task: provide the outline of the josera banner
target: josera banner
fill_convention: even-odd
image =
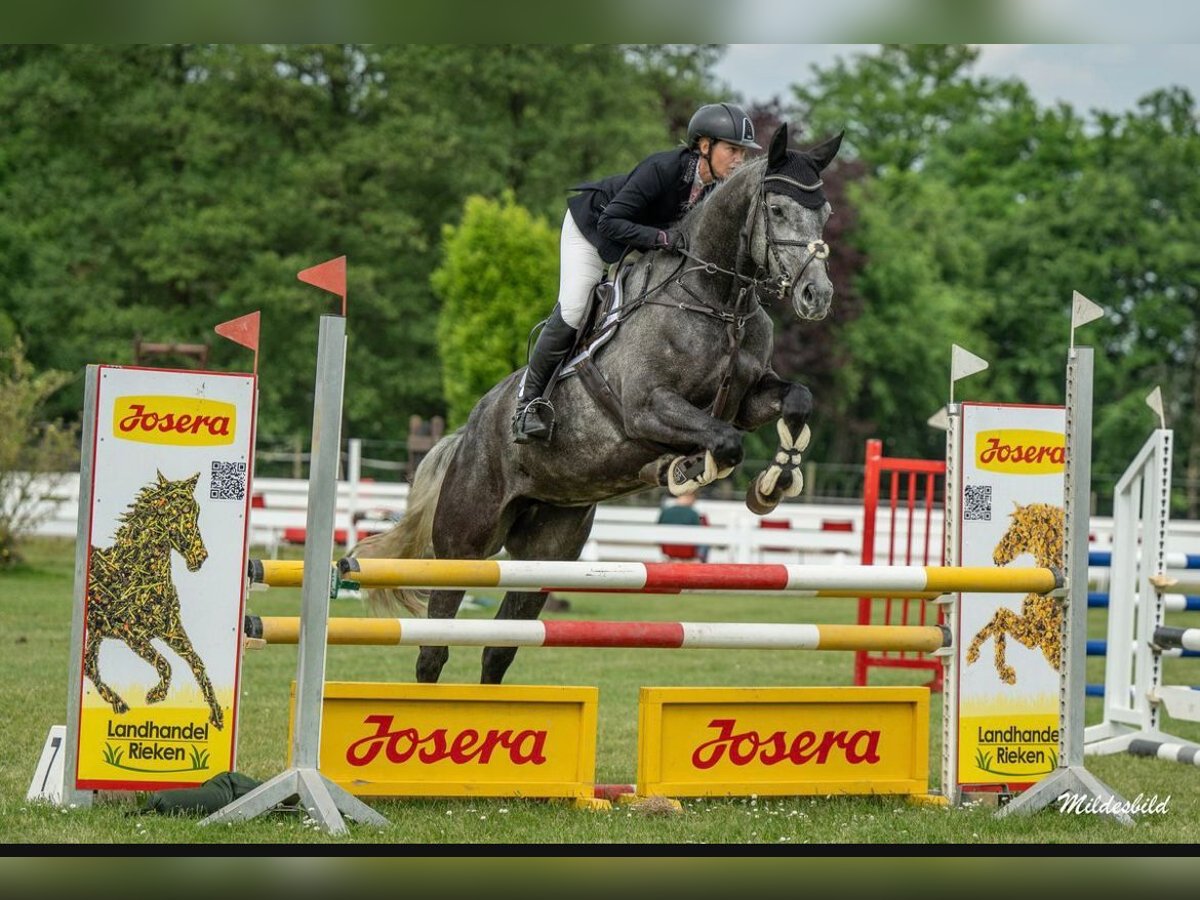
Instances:
[[[1061,604],[1050,596],[1005,594],[966,594],[961,597],[958,635],[954,638],[959,666],[959,786],[1002,785],[1021,790],[1049,773],[1056,767],[1059,742],[1060,629]],[[961,425],[960,565],[967,566],[1031,566],[1063,568],[1063,500],[1065,461],[1065,413],[1062,407],[999,405],[963,403]]]
[[[682,688],[642,688],[639,695],[638,788],[639,795],[694,796],[897,794],[924,795],[928,790],[929,693],[926,687]]]
[[[253,459],[256,385],[254,376],[102,366],[94,369],[99,380],[94,435],[88,555],[76,786],[80,789],[144,790],[198,784],[219,773],[233,769],[251,464]]]
[[[591,797],[594,784],[598,690],[592,687],[327,682],[324,689],[320,741],[320,770],[350,793],[364,796]],[[295,747],[295,686],[289,727]]]

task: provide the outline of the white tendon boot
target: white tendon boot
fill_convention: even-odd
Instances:
[[[809,444],[812,435],[807,423],[798,436],[793,437],[784,420],[780,419],[777,424],[780,445],[770,466],[756,477],[747,496],[747,504],[751,510],[760,515],[773,509],[783,500],[797,496],[802,492],[804,482],[800,467],[803,452]],[[777,498],[771,499],[782,476],[786,471],[791,478],[787,486],[781,490]]]

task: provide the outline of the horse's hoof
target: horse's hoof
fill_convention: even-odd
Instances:
[[[764,505],[757,500],[756,492],[752,490],[747,493],[746,504],[747,508],[754,514],[758,516],[762,516],[768,514],[774,510],[776,506]]]
[[[639,480],[649,485],[657,487],[665,487],[667,483],[667,465],[660,459],[649,462],[643,466],[639,473]]]
[[[150,690],[146,695],[146,703],[151,704],[162,701],[167,695],[168,691],[167,687],[159,686]]]
[[[746,504],[748,509],[756,515],[761,516],[765,515],[773,511],[778,505],[778,501],[772,502],[761,494],[758,489],[758,478],[756,478],[749,488],[746,497]]]
[[[210,714],[209,721],[213,724],[216,729],[221,730],[223,729],[223,715],[220,709],[213,709]]]

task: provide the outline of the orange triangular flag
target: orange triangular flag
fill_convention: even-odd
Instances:
[[[298,272],[299,280],[340,296],[344,301],[346,297],[346,257],[342,256]]]
[[[217,334],[248,348],[257,351],[259,344],[260,320],[260,310],[217,325],[214,330]]]

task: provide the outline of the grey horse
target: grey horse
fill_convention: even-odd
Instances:
[[[760,516],[801,491],[800,454],[808,444],[812,396],[807,387],[782,380],[772,369],[773,324],[760,302],[787,302],[799,318],[818,321],[828,313],[833,297],[822,233],[831,211],[821,191],[820,173],[837,155],[841,134],[805,152],[788,150],[786,124],[776,132],[767,155],[747,163],[681,220],[687,250],[650,252],[633,262],[625,279],[624,322],[594,359],[588,378],[572,377],[559,382],[553,395],[559,418],[549,442],[515,444],[510,430],[521,369],[492,388],[474,408],[465,425],[436,444],[415,473],[404,519],[393,529],[358,544],[355,557],[483,559],[505,550],[518,560],[576,560],[588,539],[597,503],[663,485],[679,496],[726,476],[742,459],[743,434],[775,419],[781,442],[769,467],[755,477],[746,504]],[[401,607],[436,619],[456,616],[464,592],[434,589],[428,596],[410,589],[370,591],[367,602],[375,613],[395,615]],[[540,592],[509,591],[498,608],[497,619],[533,619],[540,615],[547,596]],[[482,683],[501,683],[517,649],[486,647],[482,654]],[[416,668],[419,682],[436,682],[449,655],[448,647],[421,647]]]

